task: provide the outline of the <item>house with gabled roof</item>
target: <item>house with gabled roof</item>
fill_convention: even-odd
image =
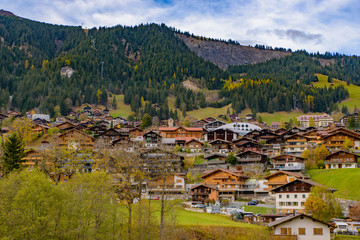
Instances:
[[[212,186],[219,190],[219,199],[214,200],[225,199],[235,200],[235,198],[245,191],[245,182],[249,177],[245,176],[242,172],[239,172],[222,169],[215,169],[217,170],[208,171],[204,172],[201,177],[204,181],[204,185],[208,186]]]
[[[95,138],[81,131],[74,128],[71,129],[63,133],[58,135],[58,139],[60,147],[61,146],[67,146],[68,148],[85,149],[92,149],[94,146],[95,142]]]
[[[185,137],[191,137],[195,139],[200,139],[202,135],[203,129],[201,128],[181,127],[159,127],[159,131],[160,135],[164,138],[168,138]]]
[[[302,134],[298,133],[296,133],[292,135],[284,138],[285,142],[285,147],[284,151],[286,154],[295,155],[301,155],[304,150],[307,149],[308,139],[307,137]]]
[[[305,170],[305,160],[303,157],[286,154],[281,154],[283,155],[276,156],[271,158],[271,162],[273,169],[288,171],[300,171]]]
[[[212,146],[212,150],[220,153],[225,153],[229,152],[232,148],[232,143],[228,141],[218,139],[210,142],[208,143]]]
[[[298,173],[281,170],[264,177],[264,179],[268,180],[264,184],[268,185],[268,190],[271,190],[288,183],[297,179],[308,179],[310,178],[301,173]]]
[[[323,145],[327,148],[331,150],[339,150],[344,148],[344,144],[347,139],[351,141],[352,142],[354,147],[359,149],[360,147],[360,134],[356,132],[343,128],[338,128],[331,131],[326,135],[322,136]]]
[[[275,194],[276,210],[279,213],[292,213],[296,212],[303,213],[305,212],[305,203],[310,194],[312,187],[319,186],[325,187],[331,193],[338,190],[328,187],[326,187],[309,179],[303,179],[299,178],[294,180],[283,185],[277,187],[271,190],[272,193]]]
[[[358,160],[359,156],[356,154],[343,150],[339,150],[339,151],[332,153],[325,157],[325,162],[326,169],[330,169],[349,168],[357,168],[358,164]]]
[[[264,154],[257,152],[249,150],[248,151],[237,154],[236,156],[238,159],[238,163],[241,165],[247,165],[260,164],[264,166],[266,165],[268,160],[268,156]]]
[[[270,237],[271,240],[279,239],[314,240],[331,240],[331,226],[328,224],[304,214],[295,213],[278,219],[266,225],[272,230],[272,234]]]

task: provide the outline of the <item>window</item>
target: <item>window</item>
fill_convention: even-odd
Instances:
[[[286,198],[290,198],[290,195],[286,195]]]
[[[280,193],[279,198],[282,198],[282,195]]]
[[[323,229],[321,228],[313,228],[313,234],[316,235],[323,235]]]
[[[305,191],[305,187],[303,185],[301,188],[302,191]]]
[[[298,230],[298,234],[301,235],[306,235],[306,233],[305,228],[299,228]]]
[[[286,187],[286,191],[289,191],[289,187]]]
[[[281,235],[291,235],[291,228],[281,228]]]
[[[297,194],[296,195],[295,193],[294,198],[297,198]]]
[[[306,195],[304,194],[302,194],[302,198],[305,199],[306,197]]]
[[[297,191],[297,187],[295,185],[294,190],[295,191]]]

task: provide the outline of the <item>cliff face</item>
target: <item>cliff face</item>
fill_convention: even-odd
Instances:
[[[219,41],[207,40],[203,40],[181,34],[175,33],[178,38],[183,40],[190,50],[194,52],[199,56],[215,64],[221,68],[225,69],[231,65],[240,65],[253,64],[266,61],[271,59],[284,57],[292,53],[286,52],[277,51],[269,50],[263,50],[252,47],[237,45],[223,42]]]

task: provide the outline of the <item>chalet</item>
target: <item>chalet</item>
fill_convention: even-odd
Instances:
[[[149,149],[143,149],[140,153],[140,161],[146,164],[147,168],[148,169],[144,169],[149,172],[151,177],[152,176],[156,176],[158,169],[161,168],[162,170],[166,170],[169,172],[180,172],[183,170],[184,162],[183,163],[184,157],[181,156],[158,148],[151,148]],[[168,168],[169,169],[164,169],[164,168]]]
[[[352,114],[348,114],[341,118],[340,121],[342,124],[347,125],[348,121],[348,120],[352,118],[356,124],[356,121],[357,123],[359,117],[359,113],[357,112],[356,112]]]
[[[288,216],[290,214],[284,213],[274,213],[272,214],[261,214],[259,218],[259,222],[266,223],[270,223],[275,221],[281,218]]]
[[[273,132],[278,135],[281,135],[282,136],[288,132],[286,129],[282,128],[279,128],[273,131]]]
[[[226,124],[225,122],[217,120],[209,122],[208,122],[204,125],[203,126],[204,129],[210,131],[215,129]],[[204,121],[206,121],[205,119]]]
[[[103,133],[107,130],[107,126],[103,125],[97,125],[93,126],[87,129],[90,131],[95,135],[98,135]]]
[[[144,132],[141,128],[136,127],[134,128],[133,128],[129,130],[130,138],[138,138],[140,137],[142,139]]]
[[[298,171],[305,170],[305,159],[301,157],[297,156],[290,155],[286,154],[282,154],[284,155],[281,155],[274,157],[271,158],[271,163],[274,169],[288,171]]]
[[[232,114],[228,117],[230,118],[232,122],[238,121],[239,120],[239,116],[238,115],[234,113],[235,114]]]
[[[183,198],[185,193],[185,174],[180,173],[176,173],[165,177],[165,179],[158,177],[156,177],[148,182],[146,186],[146,194],[145,198],[147,197],[148,198],[152,196],[159,195],[163,194],[163,190],[166,197],[177,198]]]
[[[240,141],[242,142],[233,143],[235,148],[236,148],[240,151],[239,152],[253,151],[254,152],[261,152],[262,147],[261,146],[260,144],[254,141]]]
[[[317,129],[312,129],[302,134],[303,136],[307,138],[307,144],[308,146],[312,146],[314,148],[319,144],[321,143],[321,139],[323,135],[320,133],[322,132]]]
[[[225,161],[227,156],[226,154],[214,153],[215,154],[211,154],[204,156],[204,159],[208,161]]]
[[[277,156],[282,154],[282,148],[281,144],[262,144],[261,147],[261,152],[264,154],[269,155],[267,156],[272,157]]]
[[[229,129],[223,129],[219,128],[217,129],[208,131],[207,133],[204,133],[204,140],[210,142],[216,140],[220,140],[231,141],[238,138],[239,134]]]
[[[119,129],[109,128],[111,129],[106,130],[103,132],[99,134],[98,139],[106,144],[107,143],[111,143],[116,140],[121,139],[119,138],[129,139],[128,136],[122,136],[120,133]]]
[[[46,125],[33,124],[31,128],[31,132],[34,133],[47,133],[47,131],[50,127]]]
[[[70,129],[75,129],[77,126],[72,123],[65,121],[67,122],[63,122],[56,125],[54,126],[56,127],[63,131],[72,130]]]
[[[8,111],[8,113],[6,114],[8,117],[12,117],[17,118],[21,117],[21,113],[16,111]]]
[[[31,149],[25,153],[25,157],[22,159],[24,162],[24,166],[25,164],[28,168],[32,169],[36,166],[40,165],[44,158],[44,156],[41,152],[37,150]]]
[[[43,119],[37,118],[31,121],[34,123],[40,125],[47,125],[51,123]]]
[[[281,170],[267,176],[264,178],[268,181],[263,184],[269,185],[268,186],[268,190],[270,190],[278,187],[288,183],[297,179],[309,179],[309,177],[307,177],[301,173],[296,173],[292,172],[284,171]]]
[[[50,115],[46,114],[33,114],[31,119],[33,120],[37,119],[41,119],[46,121],[48,124],[50,121]]]
[[[90,112],[91,114],[92,110],[90,106],[87,106],[83,108],[83,112]]]
[[[215,169],[217,170],[209,171],[205,172],[201,177],[204,181],[204,185],[209,186],[216,186],[219,192],[218,198],[214,200],[225,199],[229,199],[233,200],[242,193],[245,189],[245,182],[248,177],[241,174],[241,173],[223,169]]]
[[[236,155],[236,156],[238,159],[238,163],[241,165],[247,165],[258,164],[265,165],[267,164],[268,156],[264,154],[262,154],[258,152],[250,151],[243,152]]]
[[[260,130],[259,130],[255,129],[257,130],[253,130],[243,136],[244,137],[250,139],[252,139],[256,136],[260,134]]]
[[[159,134],[153,131],[149,131],[143,135],[144,142],[144,146],[147,147],[158,147],[161,142],[161,138],[162,138]]]
[[[216,119],[212,117],[208,117],[204,119],[206,121],[210,123],[216,121]]]
[[[222,153],[226,153],[231,151],[232,147],[232,143],[227,141],[218,139],[208,143],[211,145],[212,149],[218,152]]]
[[[201,152],[202,150],[202,148],[204,144],[198,140],[194,139],[189,139],[191,140],[186,141],[185,146],[185,148],[191,151],[192,152]]]
[[[65,121],[69,122],[76,125],[79,123],[79,120],[74,118],[65,117]]]
[[[73,111],[69,111],[71,112],[67,115],[71,117],[76,117],[77,116],[76,112],[72,110]]]
[[[66,146],[69,148],[74,148],[79,149],[77,148],[84,149],[90,149],[94,147],[94,143],[95,139],[87,134],[74,128],[72,129],[67,131],[59,135],[58,136],[59,145],[62,146]]]
[[[339,150],[343,148],[344,148],[344,144],[346,139],[350,140],[355,148],[360,148],[360,134],[357,133],[343,128],[339,128],[332,131],[330,131],[328,135],[323,136],[322,140],[325,147],[331,150]]]
[[[269,238],[273,240],[278,239],[286,239],[309,240],[330,240],[331,238],[330,229],[330,225],[326,223],[313,218],[307,215],[303,214],[295,213],[297,214],[291,214],[285,217],[282,217],[266,225],[271,229],[273,234]]]
[[[202,134],[203,129],[201,128],[180,127],[179,127],[160,127],[159,130],[160,134],[163,138],[167,138],[186,137],[191,137],[195,139],[200,139]]]
[[[158,133],[159,133],[159,127],[156,125],[152,125],[144,129],[144,133],[145,133],[152,131]]]
[[[294,127],[288,131],[290,136],[291,135],[298,133],[304,133],[307,131],[303,128],[298,127]]]
[[[111,147],[112,149],[123,150],[130,152],[131,152],[138,148],[139,147],[137,142],[135,142],[131,141],[128,137],[119,136],[121,137],[117,139],[113,141],[112,140]]]
[[[101,109],[97,108],[92,111],[92,115],[95,117],[101,117],[103,114]]]
[[[325,157],[325,163],[326,169],[330,169],[347,168],[357,168],[358,164],[358,160],[359,156],[353,153],[342,150],[340,150]]]
[[[252,138],[258,142],[262,142],[266,143],[270,140],[275,139],[273,138],[277,139],[279,137],[278,135],[274,133],[269,130],[262,130],[264,131],[260,131],[258,135],[257,135]],[[280,138],[280,142],[282,141]]]
[[[205,202],[208,200],[218,201],[219,199],[219,191],[215,185],[197,184],[195,185],[193,185],[190,190],[190,194],[192,198],[192,201],[201,202]]]
[[[110,111],[109,109],[108,111],[107,107],[104,111],[103,109],[103,114],[106,115],[108,115]]]
[[[304,150],[307,149],[307,144],[308,138],[302,135],[302,134],[297,133],[295,134],[285,138],[285,148],[284,150],[286,154],[295,155],[301,155]]]
[[[275,193],[276,205],[276,213],[293,213],[295,212],[304,213],[305,209],[304,204],[308,197],[313,186],[323,186],[308,179],[299,179],[299,178],[295,180],[280,186],[271,190],[274,195]],[[337,190],[331,188],[327,188],[329,192],[333,192]]]
[[[203,128],[204,126],[205,125],[209,123],[205,120],[203,119],[199,119],[201,120],[198,120],[192,123],[191,126],[192,127],[199,128]]]

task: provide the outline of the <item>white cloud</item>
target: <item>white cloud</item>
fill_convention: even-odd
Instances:
[[[152,22],[163,23],[181,30],[208,37],[237,40],[243,44],[256,43],[294,49],[305,49],[309,51],[342,51],[348,54],[360,54],[359,46],[360,40],[360,34],[358,30],[360,26],[359,3],[355,0],[323,0],[311,1],[295,0],[291,1],[285,0],[255,0],[251,1],[245,0],[225,0],[221,1],[211,0],[201,0],[195,1],[187,0],[164,3],[160,0],[104,0],[100,1],[92,0],[47,0],[43,1],[35,0],[28,0],[26,4],[20,0],[6,0],[2,7],[13,12],[18,15],[35,20],[59,24],[74,25],[78,26],[82,23],[87,27],[123,25],[133,25]]]

